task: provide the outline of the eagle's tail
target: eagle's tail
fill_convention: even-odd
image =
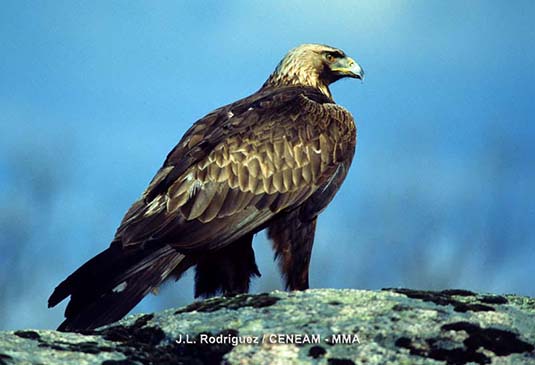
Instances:
[[[118,245],[113,245],[87,262],[57,286],[48,301],[48,306],[53,307],[70,295],[71,297],[65,311],[65,320],[57,329],[61,331],[76,331],[92,329],[111,323],[120,319],[125,315],[146,295],[161,284],[173,271],[177,272],[177,267],[186,257],[168,246],[147,252],[147,250],[139,250],[135,252],[127,252]]]

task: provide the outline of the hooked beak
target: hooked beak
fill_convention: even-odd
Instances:
[[[331,65],[331,70],[335,73],[343,77],[348,77],[355,78],[363,80],[365,75],[363,70],[359,64],[356,61],[349,57],[345,57],[340,59]]]

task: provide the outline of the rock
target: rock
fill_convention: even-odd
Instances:
[[[26,330],[0,333],[0,364],[87,364],[110,365],[145,364],[319,364],[340,365],[365,364],[535,364],[535,298],[477,294],[466,290],[424,291],[405,289],[387,289],[379,291],[318,289],[301,292],[276,292],[203,300],[179,309],[170,309],[160,313],[130,316],[112,325],[80,334]]]

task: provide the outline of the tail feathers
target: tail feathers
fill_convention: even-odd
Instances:
[[[70,295],[70,301],[65,311],[66,320],[59,326],[58,331],[76,331],[96,328],[111,323],[120,319],[125,315],[146,295],[153,289],[162,283],[185,257],[168,246],[159,249],[152,252],[140,251],[127,253],[120,247],[113,245],[89,261],[73,273],[55,289],[49,300],[49,308],[54,306]]]
[[[127,266],[128,260],[121,253],[120,247],[116,246],[112,244],[112,246],[94,257],[84,264],[57,286],[48,301],[48,307],[50,308],[55,306],[70,295],[78,291],[78,297],[81,297],[83,293],[87,297],[94,295],[93,291],[98,291],[105,283],[105,279],[110,277],[111,272],[119,270],[118,263],[121,258],[120,266],[123,267]],[[84,289],[79,285],[83,283]]]

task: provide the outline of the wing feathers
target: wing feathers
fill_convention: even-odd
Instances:
[[[277,195],[275,194],[264,194],[255,205],[255,207],[259,210],[263,210],[269,208],[273,202],[277,199]]]
[[[312,174],[312,179],[313,181],[317,181],[319,176],[320,176],[321,170],[321,151],[316,150],[312,148],[308,148],[308,154],[310,166]]]
[[[248,189],[249,183],[249,171],[248,166],[243,164],[244,165],[239,166],[238,171],[239,172],[238,177],[239,187],[241,191],[246,191],[250,189]]]
[[[293,190],[295,186],[294,186],[292,178],[292,169],[287,168],[281,172],[282,176],[283,183],[284,189],[285,191],[289,191]]]
[[[245,146],[234,141],[231,147],[217,149],[204,160],[200,162],[180,180],[171,185],[167,193],[167,211],[171,213],[179,210],[186,220],[199,219],[203,222],[208,222],[218,217],[228,217],[245,208],[256,195],[269,194],[265,199],[259,198],[256,205],[259,210],[268,207],[274,211],[278,211],[294,201],[296,194],[289,193],[302,190],[311,184],[316,186],[327,166],[334,162],[333,148],[326,136],[321,135],[308,145],[301,141],[292,146],[285,137],[273,143],[268,142],[263,146],[264,154],[252,145]],[[276,194],[280,195],[276,197],[270,196]],[[227,155],[223,151],[230,151]]]
[[[247,162],[247,167],[251,176],[255,178],[258,177],[261,169],[258,155],[253,155]]]
[[[274,194],[276,192],[273,183],[273,176],[272,174],[268,176],[263,178],[262,181],[263,185],[263,189],[264,193],[270,194]]]
[[[241,192],[237,189],[229,189],[228,194],[227,194],[223,204],[218,214],[218,216],[224,217],[227,216],[231,215],[236,212],[237,203],[240,198]]]
[[[227,195],[230,189],[225,184],[220,184],[219,187],[220,191],[216,194],[214,196],[210,204],[206,208],[206,209],[200,217],[199,215],[199,220],[204,223],[206,223],[212,220],[218,216],[225,201]]]
[[[261,214],[264,220],[275,212],[302,203],[328,180],[333,169],[348,153],[353,151],[355,130],[352,120],[347,112],[339,113],[340,108],[313,91],[301,91],[295,94],[274,89],[269,96],[258,95],[256,101],[242,101],[215,111],[194,125],[179,144],[169,155],[164,166],[156,176],[146,192],[145,205],[132,212],[132,222],[140,222],[139,215],[144,214],[151,217],[150,226],[145,228],[144,237],[163,237],[167,234],[182,232],[191,240],[187,245],[195,246],[196,237],[204,242],[209,235],[215,237],[239,223],[233,219],[249,219],[247,215],[260,216],[260,211],[269,210],[269,215]],[[202,233],[196,224],[186,227],[192,221],[206,223],[218,221],[208,232]],[[122,227],[121,232],[130,231],[129,239],[135,240],[140,231],[134,227]],[[174,245],[178,248],[187,244],[181,239]],[[244,213],[253,204],[254,209]]]
[[[272,180],[273,186],[276,192],[286,192],[284,186],[283,182],[282,171],[281,172],[279,168],[278,171],[273,174],[273,178]]]
[[[197,190],[194,196],[189,199],[181,208],[181,212],[187,220],[195,219],[202,215],[209,206],[212,200],[217,192],[217,185],[213,183],[207,183]]]

